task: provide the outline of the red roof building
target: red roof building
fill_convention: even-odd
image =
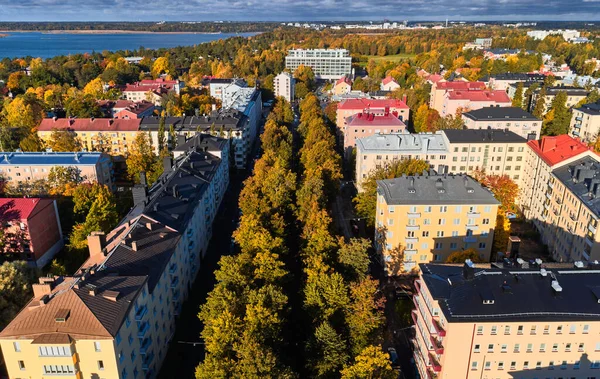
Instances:
[[[454,115],[460,112],[477,110],[487,107],[509,107],[513,105],[509,97],[505,91],[497,90],[493,91],[487,90],[456,90],[446,92],[443,101],[440,113],[441,116]]]
[[[505,91],[497,90],[492,91],[486,90],[457,90],[455,91],[449,92],[447,96],[451,100],[468,100],[472,102],[476,102],[481,101],[489,102],[490,101],[498,103],[512,103],[508,95]]]
[[[356,140],[359,138],[363,138],[380,133],[388,134],[393,133],[400,133],[406,131],[406,126],[404,122],[399,119],[397,113],[392,113],[386,110],[383,115],[379,115],[372,113],[364,113],[362,112],[349,117],[343,131],[344,135],[344,148],[349,149],[356,146]]]
[[[482,90],[486,88],[485,82],[476,82],[454,81],[446,81],[437,83],[436,88],[437,90],[452,91],[456,91],[460,90],[464,91],[477,90]]]
[[[98,118],[88,118],[84,119],[68,118],[47,118],[43,120],[38,128],[38,132],[50,132],[54,129],[65,129],[77,132],[96,131],[106,132],[117,131],[138,131],[140,126],[141,120],[139,119],[120,119]]]
[[[581,154],[593,150],[584,143],[579,140],[567,135],[561,135],[557,136],[547,136],[538,141],[536,140],[528,142],[529,148],[534,152],[547,164],[551,167],[564,161],[575,157]]]
[[[0,253],[9,254],[12,259],[26,260],[32,265],[38,267],[44,267],[64,245],[60,221],[55,200],[51,199],[29,198],[0,198],[0,220],[9,236],[9,242],[4,249],[0,248]]]
[[[410,110],[405,101],[394,99],[348,99],[344,100],[337,105],[337,113],[336,122],[339,132],[342,133],[342,131],[347,124],[348,118],[359,113],[367,113],[374,114],[381,117],[387,113],[396,115],[396,117],[401,121],[409,120],[409,114]]]

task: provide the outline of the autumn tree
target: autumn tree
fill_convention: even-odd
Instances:
[[[397,373],[392,368],[388,354],[382,351],[381,346],[367,346],[355,357],[354,364],[345,367],[341,372],[341,379],[393,379],[397,377]]]
[[[515,107],[519,107],[519,108],[523,107],[524,86],[523,82],[519,82],[514,96],[512,100],[512,106]]]
[[[550,136],[568,134],[571,118],[571,113],[566,104],[567,100],[567,95],[566,91],[559,91],[552,100],[550,108],[548,113],[552,116],[544,118],[542,135],[552,135]]]
[[[500,212],[512,212],[516,211],[516,201],[519,191],[518,185],[507,175],[503,175],[487,174],[480,170],[475,170],[472,175],[479,183],[491,190],[495,197],[500,203]]]
[[[46,143],[47,147],[51,149],[54,152],[77,152],[82,150],[81,142],[74,131],[67,129],[60,129],[57,128],[53,129],[49,138]]]
[[[159,57],[153,62],[151,73],[154,78],[158,78],[162,74],[164,73],[168,75],[173,75],[175,72],[174,68],[170,62],[168,57]]]
[[[115,227],[119,220],[119,214],[117,210],[116,200],[113,194],[109,191],[107,187],[100,185],[95,186],[89,189],[96,194],[93,200],[85,195],[78,191],[74,210],[80,214],[87,210],[84,222],[75,225],[69,239],[69,247],[73,249],[83,249],[87,247],[87,236],[94,231],[103,231],[107,233]]]
[[[154,155],[149,135],[143,132],[141,132],[136,135],[133,145],[129,149],[128,155],[126,159],[127,171],[130,179],[139,184],[140,177],[140,173],[145,172],[148,178],[156,171],[157,157]]]
[[[35,271],[28,267],[27,262],[23,261],[15,261],[13,262],[4,262],[0,267],[0,328],[4,328],[16,315],[33,295],[31,285],[36,276]]]
[[[450,254],[446,259],[446,263],[464,263],[468,259],[475,263],[481,263],[484,261],[480,257],[478,252],[474,248],[470,248],[464,250],[456,251]]]
[[[56,195],[71,196],[73,192],[86,178],[81,175],[81,170],[75,166],[55,166],[50,169],[47,180],[46,180],[51,194]]]
[[[542,87],[542,88],[536,96],[535,94],[535,99],[536,99],[534,108],[532,113],[536,118],[541,119],[542,119],[544,115],[546,110],[545,111],[546,103],[545,105],[547,92],[546,87]]]

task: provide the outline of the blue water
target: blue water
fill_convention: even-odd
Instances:
[[[142,46],[148,49],[165,48],[180,46],[189,46],[235,36],[241,36],[246,37],[255,35],[258,33],[249,33],[197,34],[193,33],[179,34],[163,34],[155,33],[133,34],[69,34],[63,33],[49,34],[34,32],[0,32],[9,36],[0,38],[0,59],[7,57],[12,58],[28,56],[46,58],[55,56],[82,53],[100,52],[104,51],[131,50],[137,49]]]

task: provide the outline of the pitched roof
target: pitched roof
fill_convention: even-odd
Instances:
[[[537,140],[529,141],[528,146],[543,160],[550,166],[553,166],[561,162],[591,150],[586,144],[567,135],[560,135],[558,136],[547,136],[538,141]]]
[[[54,129],[66,129],[76,131],[100,131],[104,132],[111,131],[135,131],[139,130],[141,120],[137,119],[87,118],[83,119],[63,118],[60,119],[44,118],[38,128],[38,131],[51,131]]]
[[[403,101],[396,99],[367,99],[361,98],[359,99],[347,99],[339,103],[337,108],[340,109],[354,110],[375,109],[383,109],[387,107],[391,108],[402,109],[410,109]]]
[[[390,76],[387,76],[382,80],[382,84],[385,85],[386,85],[392,82],[398,84],[394,78]]]
[[[495,205],[499,204],[492,193],[486,188],[482,187],[477,181],[466,175],[431,175],[428,174],[419,176],[403,176],[395,179],[377,180],[377,193],[383,195],[388,205],[413,204],[486,204]]]
[[[387,134],[378,133],[367,137],[357,139],[356,143],[359,151],[364,152],[374,152],[383,151],[399,153],[404,151],[408,154],[420,154],[424,153],[431,154],[436,154],[445,153],[449,151],[445,141],[440,131],[436,133],[395,133]]]
[[[349,77],[345,76],[343,76],[337,80],[335,84],[335,86],[339,85],[340,84],[344,84],[344,83],[350,86],[352,85],[352,81]]]
[[[28,219],[30,216],[34,215],[40,210],[53,203],[54,199],[26,198],[0,198],[0,210],[3,219],[24,220]]]
[[[468,100],[474,102],[490,102],[490,101],[498,103],[512,103],[508,95],[505,91],[499,90],[495,90],[491,91],[487,90],[472,90],[468,91],[457,90],[447,93],[448,100]]]
[[[438,82],[436,86],[436,90],[440,90],[455,91],[460,90],[464,91],[475,90],[481,90],[486,88],[485,82],[476,82],[454,81],[446,81],[444,82]]]
[[[480,121],[484,120],[491,121],[520,120],[542,121],[519,107],[484,107],[480,109],[468,111],[463,113],[463,116],[467,117],[473,120]]]
[[[359,113],[354,115],[349,118],[348,127],[367,126],[389,126],[393,127],[406,128],[406,126],[397,116],[392,114],[382,115],[376,115],[372,113]]]

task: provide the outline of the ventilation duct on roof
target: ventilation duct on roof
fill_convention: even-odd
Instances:
[[[552,287],[556,293],[562,292],[562,288],[557,280],[553,280],[551,284]]]

